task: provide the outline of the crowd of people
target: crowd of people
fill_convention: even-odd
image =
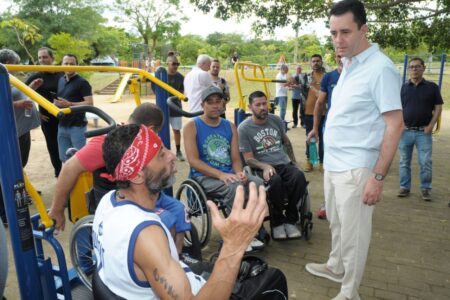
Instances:
[[[138,106],[125,124],[105,135],[91,139],[87,144],[83,134],[86,130],[85,115],[70,115],[59,121],[42,108],[38,113],[32,102],[13,88],[13,98],[23,166],[26,162],[30,147],[30,130],[41,124],[58,181],[49,214],[55,221],[56,230],[64,230],[66,202],[79,174],[87,170],[94,174],[94,202],[90,207],[90,213],[95,213],[93,228],[94,248],[99,261],[97,269],[100,280],[115,294],[124,298],[153,297],[187,298],[193,294],[201,298],[228,298],[233,291],[243,254],[264,248],[264,243],[257,238],[257,233],[269,211],[266,200],[270,202],[271,235],[275,240],[300,239],[298,203],[306,191],[307,183],[304,172],[313,171],[308,144],[304,165],[300,166],[287,133],[286,118],[288,94],[292,92],[293,128],[305,127],[307,145],[313,137],[318,143],[319,171],[323,172],[325,202],[318,216],[329,220],[331,233],[331,250],[326,263],[307,263],[305,268],[310,274],[341,283],[340,291],[334,299],[360,299],[358,289],[362,279],[370,245],[374,205],[381,200],[384,182],[397,149],[400,154],[400,189],[397,197],[408,197],[411,190],[411,159],[413,147],[417,147],[420,169],[420,188],[423,201],[431,201],[432,161],[432,132],[442,110],[443,101],[437,85],[423,78],[426,63],[420,58],[411,58],[408,66],[410,79],[402,85],[397,69],[390,59],[381,52],[377,44],[370,43],[367,38],[368,27],[364,4],[357,0],[344,0],[334,4],[330,12],[330,31],[335,50],[336,69],[326,73],[320,53],[310,57],[311,72],[303,74],[301,65],[296,66],[295,74],[290,75],[288,65],[281,65],[277,77],[275,103],[279,109],[279,117],[268,112],[268,95],[256,90],[248,96],[249,118],[237,126],[226,119],[225,110],[230,98],[229,84],[220,74],[220,62],[204,54],[198,56],[196,66],[185,76],[178,72],[179,60],[172,51],[167,58],[168,84],[186,95],[190,112],[204,111],[202,115],[191,120],[183,128],[180,111],[170,110],[170,120],[176,147],[175,155],[162,145],[157,133],[163,121],[162,112],[149,102]],[[214,267],[206,279],[192,271],[182,252],[184,235],[191,229],[186,208],[180,202],[164,193],[163,189],[173,186],[177,161],[187,161],[190,167],[190,176],[202,186],[209,199],[220,199],[229,217],[221,217],[215,204],[208,200],[214,224],[224,242]],[[26,79],[28,85],[61,108],[79,105],[93,105],[92,90],[88,82],[73,72],[57,73],[39,72]],[[53,64],[53,55],[50,48],[40,48],[38,54],[40,64],[47,65]],[[0,63],[19,63],[18,56],[10,50],[0,50]],[[69,53],[63,57],[62,65],[78,65],[77,58]],[[69,160],[65,155],[65,150],[70,147],[81,149]],[[271,277],[283,278],[282,272],[276,269]],[[184,142],[185,158],[181,150],[181,135]],[[244,163],[255,172],[244,172]],[[25,109],[31,109],[31,116],[25,115]]]

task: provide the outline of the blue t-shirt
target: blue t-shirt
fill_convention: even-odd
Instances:
[[[225,173],[233,173],[231,154],[232,130],[229,121],[222,119],[219,125],[215,127],[206,124],[200,117],[196,117],[194,120],[197,132],[196,141],[200,159],[208,165]],[[205,176],[202,173],[192,168],[192,176]]]
[[[336,86],[340,76],[340,74],[336,69],[331,72],[325,74],[321,81],[320,86],[320,90],[327,93],[327,109],[329,110],[331,107],[331,98],[334,87]]]

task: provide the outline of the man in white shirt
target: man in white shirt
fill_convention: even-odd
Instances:
[[[184,83],[184,92],[188,99],[189,112],[194,112],[202,110],[201,104],[202,102],[201,95],[203,90],[214,84],[213,83],[210,75],[208,72],[210,68],[212,59],[206,54],[202,54],[198,56],[196,66],[185,76]]]
[[[363,275],[371,237],[372,217],[374,205],[381,200],[384,180],[396,151],[403,128],[400,94],[400,77],[393,63],[379,49],[378,45],[369,43],[366,36],[368,29],[364,5],[359,0],[344,0],[333,5],[330,14],[330,31],[337,54],[343,57],[343,70],[332,95],[332,105],[327,117],[325,133],[324,186],[327,216],[330,223],[331,237],[331,250],[328,261],[323,264],[308,263],[305,270],[316,276],[322,277],[341,283],[340,293],[333,299],[360,299],[358,291]]]
[[[286,108],[287,104],[288,96],[289,76],[288,72],[289,70],[287,65],[283,64],[280,67],[280,71],[277,75],[275,79],[280,80],[288,81],[288,82],[285,83],[281,82],[282,83],[278,82],[276,84],[276,90],[275,103],[280,106],[279,107],[280,111],[280,115],[279,115],[282,120],[285,120]]]

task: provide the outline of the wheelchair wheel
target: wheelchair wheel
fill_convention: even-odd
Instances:
[[[198,234],[198,238],[202,249],[206,246],[210,238],[211,230],[211,217],[206,204],[207,197],[200,185],[195,181],[191,179],[188,179],[182,182],[176,194],[176,198],[180,200],[184,204],[188,210],[188,216],[193,227],[194,225]],[[188,233],[185,238],[185,242],[187,246],[191,246],[192,242]]]
[[[96,258],[94,252],[92,240],[92,228],[94,217],[94,215],[89,215],[82,218],[76,222],[72,230],[70,238],[70,255],[73,266],[80,280],[88,289],[92,291],[92,285],[91,281],[93,273],[96,267]]]
[[[311,236],[311,232],[313,227],[313,223],[308,219],[307,219],[304,224],[303,231],[303,235],[307,241],[310,240]]]

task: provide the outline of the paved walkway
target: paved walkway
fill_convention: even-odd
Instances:
[[[444,116],[442,133],[435,138],[434,149],[433,202],[425,202],[420,199],[417,164],[414,163],[413,187],[411,196],[407,198],[396,198],[398,187],[398,157],[394,162],[390,173],[386,180],[384,198],[375,208],[372,240],[366,269],[360,291],[361,299],[450,299],[450,209],[448,205],[450,198],[450,130],[450,112],[446,111]],[[290,299],[330,299],[338,293],[339,285],[328,280],[314,277],[305,271],[304,267],[307,262],[325,262],[330,246],[330,236],[327,221],[315,219],[311,241],[302,240],[279,242],[272,241],[261,254],[270,264],[278,267],[284,271],[288,280]],[[307,175],[314,213],[322,201],[322,174],[315,170]],[[35,181],[44,176],[46,184],[52,186],[41,189],[45,198],[50,199],[53,192],[53,181],[50,168],[43,170],[34,160],[27,169],[32,168],[35,163],[38,174],[31,178]],[[10,269],[6,293],[7,300],[20,298],[14,271],[14,262],[10,251]],[[298,128],[289,131],[298,158],[303,162],[304,129]],[[39,135],[41,131],[33,131],[33,152],[39,147],[40,151],[44,151],[45,144]],[[67,242],[71,229],[69,223],[66,231],[58,237],[67,250]],[[180,170],[177,176],[188,173],[184,163],[177,163]],[[206,258],[215,248],[214,238],[206,252]],[[70,262],[68,252],[66,256]]]

